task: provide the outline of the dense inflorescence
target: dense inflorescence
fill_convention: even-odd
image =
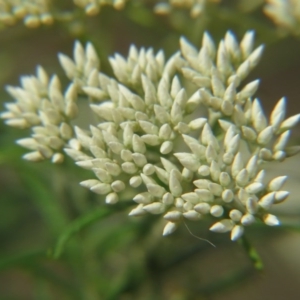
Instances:
[[[19,20],[23,20],[25,25],[30,28],[34,28],[43,24],[46,25],[52,25],[55,19],[64,20],[70,20],[72,14],[75,10],[76,7],[83,9],[87,15],[94,15],[98,14],[103,6],[109,5],[118,10],[123,9],[127,0],[73,0],[74,7],[70,11],[60,10],[52,0],[0,0],[0,24],[9,25],[13,25]]]
[[[242,236],[245,227],[259,219],[269,226],[279,225],[279,220],[268,212],[272,206],[285,200],[290,193],[281,189],[288,177],[280,176],[266,182],[263,166],[265,162],[280,161],[297,153],[300,147],[287,147],[291,129],[299,122],[300,114],[285,119],[285,98],[280,99],[267,120],[259,100],[252,98],[259,85],[258,79],[243,85],[243,81],[258,63],[263,51],[263,45],[254,49],[254,32],[248,31],[239,43],[233,34],[229,31],[217,47],[209,35],[205,33],[199,51],[184,38],[180,40],[181,51],[176,53],[166,61],[162,50],[155,54],[153,49],[139,49],[131,45],[127,59],[117,54],[109,60],[116,78],[111,78],[99,71],[99,61],[93,48],[89,43],[85,49],[77,42],[74,49],[74,60],[60,53],[59,59],[71,83],[63,96],[57,75],[48,82],[46,74],[39,67],[37,77],[22,77],[22,88],[8,87],[8,91],[17,101],[6,105],[8,111],[2,114],[8,125],[24,128],[32,127],[32,137],[19,140],[18,144],[33,150],[23,158],[34,161],[50,158],[57,163],[63,160],[62,148],[80,167],[93,171],[95,178],[82,181],[81,185],[105,197],[106,204],[113,204],[119,201],[126,192],[134,193],[133,201],[138,205],[130,211],[129,216],[138,216],[146,214],[162,214],[166,222],[163,235],[172,234],[184,219],[197,221],[207,214],[217,219],[209,229],[216,232],[231,232],[231,239],[236,240]],[[86,131],[70,123],[77,110],[76,101],[77,96],[89,98],[92,110],[100,120]]]
[[[278,27],[282,30],[288,33],[292,33],[298,35],[300,34],[300,2],[297,0],[266,0],[266,4],[264,7],[264,11],[267,16],[271,18]]]
[[[160,2],[155,5],[154,10],[156,13],[161,14],[167,14],[171,13],[173,9],[177,8],[184,9],[189,9],[190,11],[190,16],[194,18],[201,16],[204,13],[207,2],[214,2],[218,3],[222,0],[170,0],[167,2]]]

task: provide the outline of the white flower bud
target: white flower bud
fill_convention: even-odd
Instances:
[[[197,193],[191,192],[190,193],[186,193],[181,195],[181,196],[184,200],[192,203],[195,204],[199,203],[200,199]]]
[[[244,233],[244,229],[243,227],[239,225],[235,225],[231,232],[231,240],[234,241],[238,240],[243,234]]]
[[[104,183],[99,183],[96,185],[91,187],[90,190],[98,194],[104,195],[109,193],[111,191],[111,187],[110,184]]]
[[[151,174],[155,173],[155,167],[151,164],[146,164],[143,168],[143,173],[148,176],[153,175]]]
[[[223,191],[223,189],[219,184],[215,183],[209,183],[208,186],[209,189],[213,194],[214,195],[218,197],[221,196],[221,195]]]
[[[158,202],[154,202],[150,204],[144,206],[143,209],[152,214],[160,214],[164,212],[165,210],[165,205],[162,203]]]
[[[224,202],[229,203],[233,201],[234,197],[234,195],[232,191],[228,189],[227,189],[223,191],[222,194],[222,199]]]
[[[175,204],[176,208],[182,209],[184,205],[184,200],[181,198],[179,197],[175,199]]]
[[[169,181],[169,185],[170,191],[174,197],[179,197],[181,195],[182,191],[182,187],[180,182],[177,177],[176,170],[173,169],[170,174]]]
[[[248,198],[246,202],[246,206],[247,210],[250,214],[255,214],[257,212],[258,206],[256,201],[252,198]]]
[[[146,185],[149,193],[155,197],[161,198],[165,192],[165,189],[162,187],[156,184],[155,184],[150,183]]]
[[[279,130],[282,131],[288,130],[292,128],[297,125],[297,124],[300,120],[300,114],[296,114],[298,115],[295,115],[291,117],[290,117],[281,123]]]
[[[245,189],[247,193],[252,194],[256,194],[262,191],[265,187],[261,182],[254,182],[250,184],[249,184]]]
[[[239,222],[240,221],[242,217],[242,213],[238,210],[236,209],[234,209],[230,211],[229,215],[231,219],[235,222]]]
[[[269,193],[265,195],[259,200],[258,204],[263,208],[267,210],[269,210],[273,204],[275,199],[275,192],[270,192],[272,193]]]
[[[195,130],[201,129],[205,124],[206,124],[207,120],[206,118],[199,118],[192,120],[188,125],[190,129]]]
[[[268,126],[260,132],[257,138],[257,142],[261,145],[267,145],[273,137],[273,128],[272,126]]]
[[[243,136],[248,140],[252,142],[256,140],[257,139],[257,135],[255,131],[251,128],[246,126],[242,126],[241,128],[242,130]]]
[[[144,154],[146,151],[146,147],[143,141],[140,136],[139,136],[135,134],[134,133],[132,140],[132,145],[134,152],[136,152]]]
[[[275,193],[275,198],[274,203],[278,204],[279,203],[283,202],[288,197],[290,193],[287,191],[279,191]]]
[[[275,226],[280,225],[280,222],[276,216],[270,214],[266,214],[268,215],[265,215],[263,219],[264,219],[264,223],[269,226]]]
[[[163,232],[163,236],[166,236],[171,234],[178,228],[178,224],[173,222],[168,222],[164,228]]]
[[[130,150],[124,149],[121,151],[121,159],[126,162],[128,162],[132,161],[132,152]]]
[[[116,176],[120,175],[121,171],[121,169],[119,165],[115,163],[113,163],[107,162],[106,164],[105,162],[105,167],[109,174],[113,175],[111,176]]]
[[[231,179],[228,173],[226,172],[221,172],[219,177],[219,181],[221,185],[222,186],[226,187],[231,183]]]
[[[227,165],[231,165],[233,161],[234,157],[232,153],[224,153],[223,157],[222,158],[223,162]]]
[[[125,185],[124,182],[120,181],[122,180],[116,180],[118,181],[114,181],[111,185],[112,190],[118,193],[119,192],[123,191],[125,189]]]
[[[122,169],[125,173],[132,174],[136,173],[138,169],[137,168],[135,164],[131,162],[124,162],[126,163],[122,163],[121,168],[122,166]]]
[[[119,200],[119,198],[117,194],[115,193],[111,193],[107,195],[105,201],[106,204],[116,204]]]
[[[224,219],[219,222],[218,222],[211,226],[209,230],[220,233],[224,233],[232,230],[233,226],[233,222],[229,219]]]
[[[249,175],[247,169],[243,168],[245,169],[243,169],[237,174],[236,178],[236,182],[239,186],[243,187],[247,185],[249,181]]]
[[[188,211],[183,213],[183,216],[187,219],[192,221],[196,221],[200,220],[201,216],[201,214],[200,214],[194,210],[190,210]]]
[[[174,157],[175,155],[176,157],[184,167],[192,171],[197,171],[198,167],[199,169],[200,164],[199,160],[193,155],[189,153],[174,153]]]
[[[268,190],[273,191],[279,191],[282,187],[286,181],[288,177],[289,176],[281,176],[277,177],[270,181],[270,183],[268,185]]]
[[[162,198],[162,202],[166,205],[170,205],[174,203],[174,199],[173,195],[169,193],[165,193]]]
[[[142,167],[147,164],[147,160],[145,156],[143,154],[139,153],[133,153],[132,156],[132,158],[134,162],[138,167]]]
[[[176,222],[180,221],[182,218],[182,213],[178,211],[170,211],[166,213],[163,218],[169,221]]]
[[[142,180],[140,176],[134,176],[130,178],[129,182],[130,186],[131,186],[135,188],[139,187],[142,183]]]
[[[211,208],[209,204],[207,203],[200,203],[196,205],[195,204],[194,209],[201,214],[206,214],[210,212],[210,208]]]
[[[248,226],[254,223],[255,221],[255,217],[251,214],[245,214],[241,219],[241,224],[245,226]]]
[[[163,142],[160,148],[160,153],[165,154],[166,154],[170,153],[173,149],[173,142],[169,141],[164,141],[166,142]]]
[[[143,204],[139,204],[138,206],[130,211],[129,216],[141,216],[146,214],[148,212],[142,208],[144,207]]]
[[[204,177],[209,176],[210,174],[210,167],[206,165],[201,165],[198,169],[197,171],[199,175],[203,176]]]
[[[242,170],[244,166],[241,153],[239,151],[235,156],[233,161],[232,164],[231,169],[231,173],[233,177],[236,177],[241,170]]]
[[[211,215],[215,217],[219,217],[223,215],[224,211],[224,208],[222,206],[218,205],[213,205],[210,210]]]
[[[286,99],[283,97],[278,101],[271,114],[270,119],[270,123],[275,130],[277,130],[284,119],[286,111]]]

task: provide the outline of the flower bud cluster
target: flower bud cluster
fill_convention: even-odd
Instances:
[[[50,11],[51,1],[47,0],[30,0],[32,1],[16,0],[13,1],[9,0],[0,0],[0,23],[7,25],[11,25],[15,24],[18,20],[22,19],[24,20],[24,24],[28,27],[34,28],[39,26],[40,24],[51,25],[54,21],[52,13]]]
[[[21,87],[16,87],[8,86],[6,91],[17,101],[14,103],[7,103],[6,106],[7,111],[2,113],[1,117],[7,125],[22,129],[31,128],[32,132],[31,137],[18,140],[18,144],[33,151],[24,155],[24,159],[32,161],[40,161],[46,159],[50,159],[55,163],[61,163],[64,158],[62,150],[69,143],[75,146],[74,133],[74,129],[70,121],[77,116],[78,112],[77,99],[80,94],[82,85],[88,84],[92,86],[96,76],[98,81],[99,60],[93,46],[89,42],[85,50],[80,43],[76,41],[74,49],[74,61],[65,55],[60,54],[59,59],[66,74],[72,81],[64,93],[62,91],[61,84],[59,78],[55,75],[50,78],[42,67],[37,67],[37,76],[25,76],[21,77]]]
[[[70,88],[77,95],[84,95],[92,100],[91,109],[99,119],[98,126],[91,125],[88,131],[74,126],[74,137],[69,135],[64,151],[81,167],[94,172],[94,178],[83,181],[81,185],[105,197],[106,204],[114,204],[121,200],[123,195],[134,194],[133,200],[137,205],[130,211],[129,216],[140,216],[146,214],[161,214],[167,222],[162,235],[172,234],[184,220],[197,221],[208,215],[216,219],[209,229],[216,232],[231,232],[231,240],[237,240],[244,233],[244,227],[250,225],[258,219],[271,226],[279,224],[279,220],[269,212],[272,206],[285,200],[290,194],[282,189],[287,177],[279,176],[268,182],[265,178],[265,172],[262,168],[265,161],[281,161],[299,151],[299,147],[287,146],[291,129],[299,122],[300,114],[285,119],[285,99],[280,99],[267,120],[258,99],[252,99],[260,82],[256,80],[245,85],[241,83],[256,65],[261,57],[263,46],[254,49],[254,32],[247,32],[239,44],[232,32],[228,32],[217,48],[207,32],[203,37],[202,46],[199,51],[184,38],[180,40],[181,50],[166,61],[162,52],[154,53],[152,49],[139,51],[132,45],[127,59],[117,55],[109,60],[117,79],[110,78],[97,70],[99,63],[89,43],[85,51],[80,44],[75,44],[74,61],[61,54],[59,58],[67,76],[72,82],[63,99],[66,106]],[[33,91],[47,95],[52,89],[54,79],[42,87],[33,89],[32,84],[23,83],[23,89],[18,89],[12,94],[18,103],[7,105],[8,112],[2,114],[9,126],[21,123],[26,127],[36,125],[27,123],[29,119],[26,114],[30,106],[25,94]],[[44,122],[48,117],[39,95],[34,110],[37,122]],[[63,122],[67,123],[65,119],[55,119],[54,128]],[[43,154],[41,148],[35,148],[35,153]],[[54,103],[50,94],[48,102]],[[65,116],[66,112],[62,110],[60,116]],[[52,148],[51,141],[46,147]],[[96,62],[93,69],[91,61]],[[34,142],[40,146],[39,139]],[[202,117],[206,111],[208,117]]]
[[[73,0],[75,5],[85,9],[86,14],[92,16],[98,14],[100,11],[102,6],[107,5],[113,6],[115,9],[119,10],[123,9],[127,1],[128,0]]]
[[[297,0],[266,0],[267,4],[264,7],[264,13],[273,20],[274,23],[284,32],[290,32],[299,36],[300,32],[300,2]]]
[[[168,14],[175,8],[181,8],[190,9],[190,16],[194,18],[198,17],[203,14],[205,9],[205,5],[209,2],[220,2],[220,0],[170,0],[167,2],[159,2],[159,3],[155,5],[154,9],[155,13],[163,15]]]

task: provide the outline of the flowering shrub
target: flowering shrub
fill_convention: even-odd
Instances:
[[[283,202],[290,193],[281,189],[287,178],[281,175],[266,183],[264,167],[265,162],[280,161],[299,152],[299,147],[289,147],[288,142],[291,130],[299,122],[300,114],[285,119],[285,98],[279,100],[268,119],[265,115],[259,100],[252,98],[259,85],[259,79],[246,84],[244,80],[260,60],[264,46],[254,47],[254,32],[248,31],[239,43],[230,31],[217,47],[208,33],[204,34],[200,51],[184,38],[180,39],[180,51],[165,61],[163,50],[156,53],[151,49],[139,49],[131,45],[127,59],[117,54],[109,60],[116,78],[111,78],[99,71],[100,64],[95,50],[89,42],[85,48],[78,42],[74,43],[74,59],[60,53],[59,60],[70,82],[66,92],[62,90],[59,78],[55,74],[50,80],[43,67],[38,67],[36,76],[25,76],[21,78],[21,87],[8,87],[7,91],[16,101],[5,105],[7,110],[1,116],[8,125],[23,129],[31,127],[31,137],[20,139],[16,143],[32,151],[24,155],[24,159],[31,161],[51,159],[53,163],[62,163],[65,153],[75,161],[78,166],[93,171],[94,178],[83,181],[81,185],[104,197],[107,204],[125,201],[124,196],[130,194],[137,206],[130,211],[129,216],[139,216],[149,213],[162,215],[166,222],[162,235],[172,234],[183,220],[200,221],[207,214],[216,219],[209,230],[217,232],[231,232],[231,240],[238,240],[242,235],[245,227],[259,220],[270,226],[279,225],[279,220],[269,212],[273,205]],[[77,104],[78,98],[89,99],[91,111],[98,119],[87,131],[73,124],[73,119],[81,114]]]

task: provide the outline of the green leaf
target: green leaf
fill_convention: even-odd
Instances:
[[[67,226],[60,235],[54,248],[52,256],[56,259],[60,257],[64,249],[66,244],[71,237],[83,229],[91,225],[97,221],[101,220],[111,214],[112,210],[108,208],[104,207],[100,207],[99,209],[93,210],[93,211],[83,215],[76,219]]]

